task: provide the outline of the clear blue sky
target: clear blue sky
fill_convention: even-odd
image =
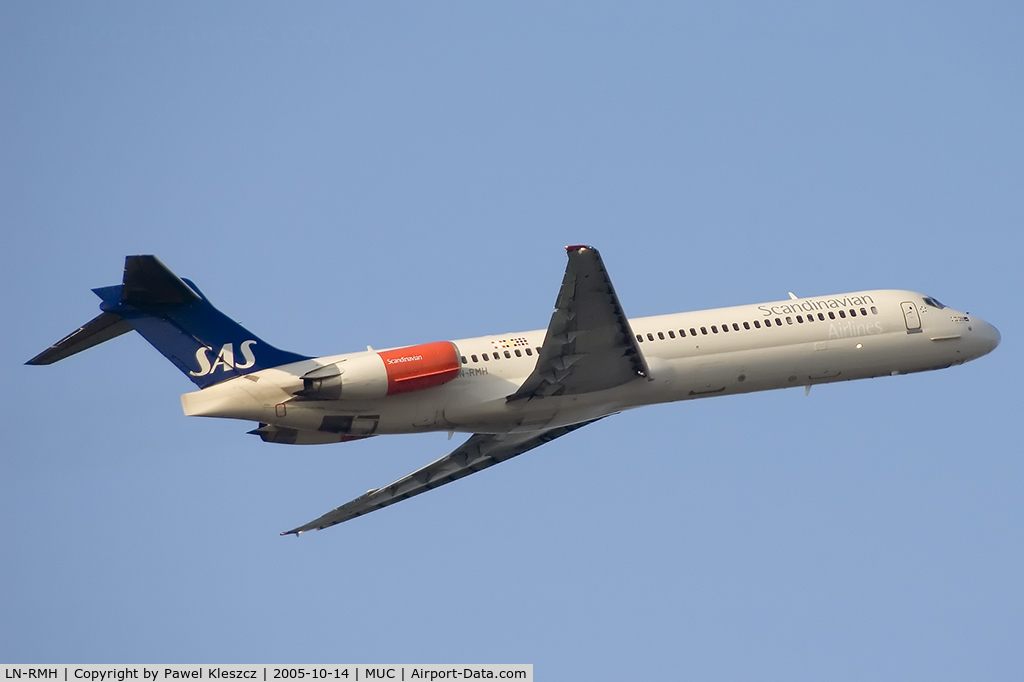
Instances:
[[[1020,388],[1024,170],[1024,10],[1018,2],[856,3],[173,3],[1,3],[0,16],[0,277],[6,296],[0,472],[0,662],[525,662],[544,680],[685,679],[722,680],[1007,679],[1024,670],[1024,466]],[[305,448],[269,445],[245,434],[251,423],[184,418],[177,396],[193,386],[135,334],[46,368],[20,364],[98,312],[91,288],[119,283],[125,254],[152,253],[200,286],[219,308],[283,349],[322,354],[546,326],[570,242],[600,247],[627,314],[636,316],[887,286],[919,290],[995,323],[1004,341],[993,354],[966,366],[925,374],[648,408],[603,421],[496,468],[336,528],[295,539],[277,535],[449,451],[444,433]]]

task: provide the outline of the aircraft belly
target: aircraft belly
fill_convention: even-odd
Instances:
[[[624,386],[590,393],[539,397],[528,400],[507,401],[505,397],[475,404],[464,403],[447,407],[442,418],[453,430],[476,433],[510,433],[534,431],[575,424],[613,414],[638,404]]]
[[[674,374],[669,386],[646,391],[642,385],[634,385],[633,389],[642,389],[633,399],[641,404],[692,399],[808,385],[888,373],[877,369],[879,358],[877,353],[864,353],[854,347],[855,341],[849,348],[833,348],[813,342],[712,354],[678,359],[673,362]],[[657,373],[652,370],[652,375],[657,379]]]
[[[509,403],[504,395],[495,399],[473,403],[459,403],[446,406],[443,416],[444,421],[456,430],[477,433],[499,433],[520,430],[538,430],[548,425],[558,412],[559,401],[547,399],[537,399],[526,403]]]
[[[343,401],[295,401],[277,406],[274,416],[264,421],[279,426],[302,430],[323,431],[354,435],[413,433],[448,429],[447,425],[440,423],[440,409],[436,406],[408,404],[389,405],[387,400],[373,402],[361,401],[359,405],[347,404]]]

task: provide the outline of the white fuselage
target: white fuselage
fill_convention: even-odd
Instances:
[[[294,395],[303,389],[302,377],[312,370],[362,356],[372,351],[311,359],[242,376],[181,396],[186,415],[247,419],[312,436],[294,442],[321,443],[371,435],[439,431],[494,433],[541,429],[577,423],[642,405],[939,369],[980,357],[999,344],[997,329],[978,318],[940,305],[920,294],[901,290],[875,290],[631,319],[630,324],[651,374],[617,387],[596,392],[506,401],[533,371],[546,331],[536,330],[454,340],[463,361],[457,377],[444,385],[376,399],[307,400]]]

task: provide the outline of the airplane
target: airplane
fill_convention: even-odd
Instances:
[[[808,393],[813,385],[947,368],[984,356],[1001,342],[995,326],[923,294],[902,290],[876,290],[789,299],[765,303],[629,319],[624,312],[598,250],[586,245],[566,246],[568,262],[547,329],[515,332],[313,358],[273,347],[217,310],[193,282],[178,277],[153,255],[127,255],[122,284],[93,290],[101,300],[101,314],[25,364],[46,366],[135,329],[200,389],[180,396],[185,415],[256,421],[255,433],[265,442],[302,445],[344,442],[387,434],[440,432],[473,434],[452,452],[383,487],[373,489],[310,522],[280,534],[296,536],[351,520],[508,460],[605,417],[644,405],[803,386]]]

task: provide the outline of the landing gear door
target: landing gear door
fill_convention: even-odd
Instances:
[[[917,308],[913,302],[906,301],[901,303],[902,308],[908,332],[909,333],[917,333],[922,331],[920,315]]]

